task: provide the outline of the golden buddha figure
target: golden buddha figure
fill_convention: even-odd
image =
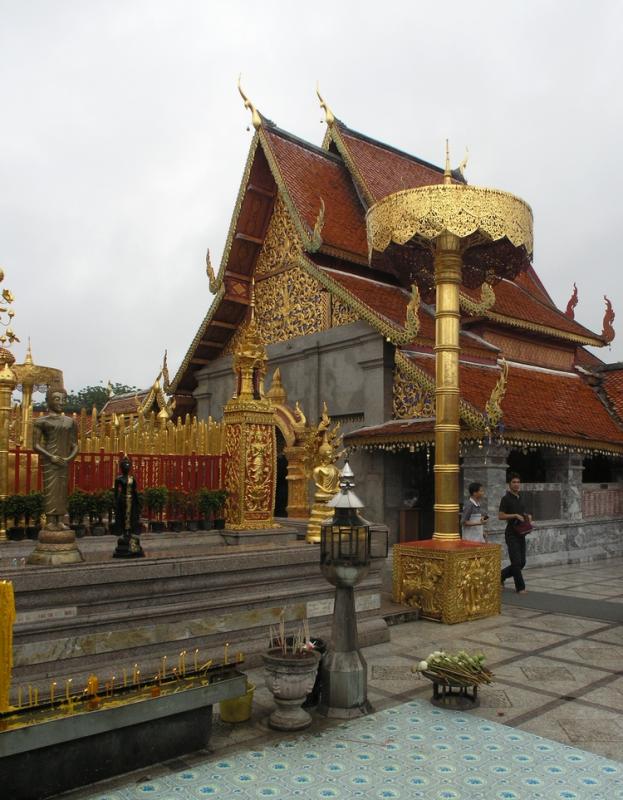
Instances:
[[[311,512],[307,530],[306,539],[307,543],[315,543],[320,541],[320,530],[322,522],[332,515],[326,503],[339,491],[339,483],[340,473],[334,462],[338,457],[333,446],[327,440],[326,429],[323,434],[323,439],[318,451],[318,457],[319,461],[312,471],[312,475],[315,485],[314,502]]]

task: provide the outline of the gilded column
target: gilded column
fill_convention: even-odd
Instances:
[[[438,237],[435,254],[436,310],[435,319],[436,330],[435,343],[436,383],[435,456],[434,476],[435,480],[434,529],[433,539],[446,540],[460,540],[458,519],[459,505],[459,327],[460,320],[459,295],[462,263],[459,238],[447,232]]]

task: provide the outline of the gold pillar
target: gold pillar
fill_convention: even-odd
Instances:
[[[274,410],[271,400],[264,393],[264,376],[266,372],[267,355],[254,316],[254,301],[252,288],[250,319],[241,336],[233,358],[233,369],[236,376],[236,387],[234,395],[225,405],[223,420],[225,431],[225,478],[224,483],[227,494],[225,507],[226,527],[233,530],[277,528],[273,518],[276,484],[276,424]]]
[[[0,498],[5,499],[9,493],[9,429],[11,406],[11,394],[17,383],[16,375],[6,361],[0,371]],[[0,522],[0,541],[7,541],[6,530],[6,521],[3,513]]]
[[[437,241],[434,261],[436,290],[435,337],[435,355],[436,373],[435,464],[434,468],[435,490],[434,519],[434,540],[460,540],[458,517],[459,511],[458,497],[459,493],[459,325],[460,321],[459,296],[462,263],[459,237],[445,232]]]
[[[532,211],[523,201],[507,193],[456,182],[447,156],[443,183],[399,191],[384,198],[369,209],[366,216],[369,252],[386,250],[390,245],[397,265],[403,263],[405,278],[428,270],[430,251],[434,252],[434,279],[436,287],[436,325],[435,348],[436,359],[435,484],[435,519],[433,539],[394,547],[394,601],[407,603],[420,609],[422,616],[446,622],[457,622],[497,613],[500,609],[499,546],[462,541],[459,534],[459,355],[459,294],[463,261],[471,248],[486,249],[486,257],[479,252],[470,264],[471,281],[483,283],[492,275],[511,279],[527,265],[532,251]],[[475,272],[479,263],[488,266]],[[482,427],[484,433],[485,419],[483,412]]]

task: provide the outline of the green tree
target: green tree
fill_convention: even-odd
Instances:
[[[89,411],[95,406],[98,411],[101,410],[109,398],[109,388],[101,383],[98,385],[87,386],[77,391],[68,392],[65,405],[65,411],[69,413],[78,412],[84,407]],[[114,396],[127,393],[141,391],[135,386],[130,386],[119,383],[112,383],[111,385]],[[46,407],[44,402],[33,405],[35,410],[45,410]]]

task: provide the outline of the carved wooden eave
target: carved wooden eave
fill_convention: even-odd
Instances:
[[[561,330],[552,326],[548,326],[512,317],[489,310],[482,314],[484,318],[496,323],[513,328],[517,328],[551,338],[566,341],[578,345],[582,345],[596,347],[604,347],[607,343],[603,338],[596,335],[586,336],[575,334]]]

